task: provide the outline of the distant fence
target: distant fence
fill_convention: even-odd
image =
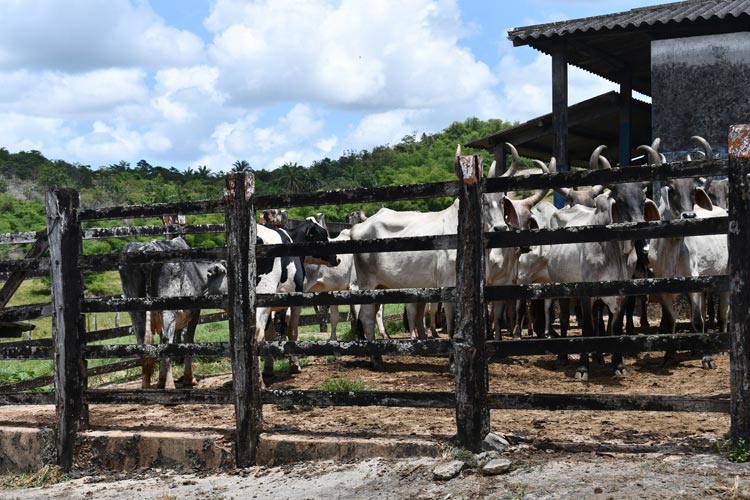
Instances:
[[[52,303],[0,310],[2,322],[53,315],[53,340],[0,344],[0,359],[54,359],[54,393],[22,393],[22,384],[0,395],[0,404],[57,404],[57,461],[65,468],[71,467],[76,433],[87,427],[86,404],[234,404],[236,421],[235,454],[238,468],[254,464],[261,427],[263,404],[308,404],[326,406],[400,406],[456,409],[457,436],[461,445],[476,452],[489,428],[489,409],[570,409],[731,412],[733,437],[750,437],[750,389],[746,386],[750,356],[745,313],[750,307],[750,264],[745,257],[750,254],[750,158],[747,149],[730,147],[730,159],[671,164],[663,166],[482,179],[480,156],[456,157],[457,182],[256,197],[253,174],[229,173],[223,200],[81,210],[76,191],[55,188],[46,195],[50,257],[30,256],[24,260],[0,263],[0,272],[34,273],[48,268],[52,283]],[[729,218],[584,227],[483,233],[481,219],[483,193],[728,174],[732,185]],[[731,350],[731,399],[710,397],[574,394],[489,394],[488,361],[498,357],[563,353],[660,351],[670,349]],[[484,300],[720,291],[732,290],[730,333],[486,341]],[[632,280],[610,282],[504,286],[484,286],[484,253],[489,248],[595,241],[669,237],[679,235],[720,234],[729,232],[730,276]],[[256,246],[256,209],[394,200],[446,196],[459,196],[458,235]],[[255,295],[256,257],[334,253],[397,252],[456,248],[457,285],[453,288],[380,290]],[[450,340],[256,343],[255,334],[255,308],[277,306],[429,302],[457,302],[455,336]],[[322,356],[328,355],[455,356],[455,392],[387,392],[365,391],[344,393],[261,389],[259,354]],[[229,292],[227,296],[144,298],[111,297],[84,299],[82,273],[117,269],[123,263],[227,259]],[[137,358],[143,355],[157,357],[195,356],[231,357],[233,378],[232,390],[89,390],[87,360],[99,358]],[[80,316],[86,312],[163,310],[191,308],[228,308],[230,342],[162,345],[91,345],[91,341],[111,338],[124,330],[87,334]],[[130,217],[160,216],[166,213],[194,214],[224,212],[227,247],[144,254],[81,255],[81,237],[158,234],[165,231],[125,228],[82,230],[83,221]],[[732,131],[750,141],[750,127],[738,127]],[[207,227],[181,228],[185,233],[218,230]]]

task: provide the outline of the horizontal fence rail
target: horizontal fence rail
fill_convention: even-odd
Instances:
[[[80,256],[79,266],[82,271],[91,272],[98,272],[118,269],[121,266],[132,264],[142,264],[184,261],[207,261],[214,262],[226,259],[227,252],[225,247],[213,247],[209,248],[200,248],[184,250],[155,251],[97,254]]]
[[[28,231],[30,232],[10,233],[6,233],[0,234],[0,245],[11,244],[20,244],[35,243],[40,238],[46,239],[46,231]]]
[[[51,303],[43,303],[39,304],[36,304],[20,306],[14,306],[0,309],[0,321],[10,322],[21,321],[45,317],[51,317],[53,312]]]
[[[224,224],[184,225],[175,225],[147,226],[132,226],[105,228],[89,228],[83,230],[83,239],[88,240],[145,236],[167,236],[218,233],[225,233],[225,228]]]
[[[484,300],[546,299],[572,297],[589,297],[667,293],[718,292],[730,291],[728,276],[688,278],[654,278],[601,282],[584,282],[494,286],[484,287]],[[439,288],[387,289],[325,292],[257,294],[256,307],[286,307],[297,306],[447,302],[454,302],[454,287]],[[202,309],[216,309],[229,307],[227,296],[211,295],[199,297],[189,296],[144,298],[125,298],[114,296],[92,299],[83,299],[81,312],[89,312]]]
[[[215,199],[213,200],[207,200],[187,202],[154,204],[145,205],[118,206],[99,209],[87,209],[80,212],[79,217],[82,222],[88,221],[101,220],[131,218],[158,217],[160,218],[165,214],[175,214],[188,215],[214,213],[223,213],[225,204],[224,199]]]

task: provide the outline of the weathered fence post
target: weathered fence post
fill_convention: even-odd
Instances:
[[[475,452],[481,451],[481,443],[490,429],[488,401],[488,369],[485,345],[485,318],[483,301],[485,268],[482,211],[482,157],[478,155],[472,156],[457,156],[455,162],[456,173],[462,182],[459,195],[458,236],[455,297],[456,303],[456,326],[454,338],[457,435],[459,443],[465,448]]]
[[[260,371],[255,332],[256,268],[255,248],[256,244],[256,233],[254,199],[255,185],[253,173],[230,173],[227,177],[225,195],[226,205],[225,214],[226,218],[229,304],[231,309],[229,316],[231,355],[236,425],[235,454],[237,468],[255,465],[257,448],[262,425],[262,411],[260,387]]]
[[[79,194],[71,189],[56,188],[46,193],[47,226],[50,256],[51,291],[53,310],[53,336],[55,348],[54,361],[54,378],[57,419],[57,437],[56,441],[58,465],[65,470],[72,469],[77,431],[87,426],[83,395],[86,385],[86,364],[83,358],[82,350],[85,344],[85,327],[81,307],[83,296],[83,281],[78,265],[82,242],[82,236],[79,218]]]
[[[729,327],[731,334],[730,369],[731,409],[731,437],[736,444],[741,438],[750,443],[750,325],[747,320],[750,313],[750,263],[747,257],[750,253],[750,125],[732,125],[729,131],[728,151],[729,155],[729,192],[728,199],[729,211],[728,248],[729,252],[728,269],[731,290]]]

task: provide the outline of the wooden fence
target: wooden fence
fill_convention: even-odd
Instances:
[[[750,306],[750,266],[745,257],[750,250],[750,150],[750,126],[736,126],[730,134],[730,159],[646,167],[486,179],[482,179],[480,156],[458,156],[455,166],[459,182],[257,197],[252,173],[228,174],[224,200],[80,210],[77,192],[60,188],[46,194],[50,259],[32,255],[24,260],[0,263],[0,272],[34,274],[48,269],[52,280],[53,303],[0,310],[0,320],[17,320],[52,314],[54,320],[53,341],[0,343],[0,359],[54,359],[54,393],[21,393],[21,387],[0,394],[0,404],[57,404],[57,460],[63,468],[71,468],[76,433],[87,427],[87,404],[234,404],[236,420],[235,456],[239,468],[254,464],[265,404],[305,404],[329,406],[400,406],[456,409],[457,440],[465,447],[476,452],[489,428],[489,409],[572,409],[731,412],[733,438],[750,438],[750,389],[747,384],[750,355],[745,314]],[[729,218],[613,225],[606,227],[481,233],[482,194],[513,190],[658,180],[727,174],[732,185]],[[488,361],[498,357],[599,351],[630,353],[669,349],[731,350],[731,398],[627,395],[488,394]],[[487,300],[732,290],[730,333],[486,341],[484,304]],[[599,283],[573,283],[490,287],[484,285],[484,255],[487,248],[728,233],[730,272],[729,277],[649,279]],[[457,279],[455,288],[382,290],[255,295],[256,258],[314,254],[321,251],[337,253],[393,252],[455,248],[457,252]],[[448,196],[459,197],[458,235],[278,245],[255,245],[257,209],[394,200]],[[254,335],[256,307],[278,306],[427,302],[450,301],[457,303],[456,330],[452,340],[257,343]],[[259,358],[260,354],[320,356],[328,355],[455,356],[455,392],[360,392],[346,393],[261,389]],[[144,298],[84,298],[82,273],[115,269],[122,263],[227,259],[229,288],[227,296]],[[233,385],[231,390],[122,391],[87,388],[87,360],[101,358],[137,358],[144,355],[153,357],[198,356],[232,358]],[[81,315],[87,312],[165,310],[192,308],[228,308],[230,342],[162,345],[91,345],[91,341],[111,338],[122,331],[86,334]],[[150,230],[125,228],[82,230],[82,221],[161,215],[167,213],[196,214],[224,212],[224,227],[184,227],[184,233],[225,230],[227,247],[144,254],[81,255],[81,237],[112,237],[150,234]]]

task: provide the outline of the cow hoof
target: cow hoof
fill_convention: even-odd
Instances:
[[[705,369],[716,369],[717,365],[715,361],[712,357],[707,356],[702,358],[702,368]]]
[[[297,374],[301,373],[301,369],[299,365],[297,364],[290,364],[289,369],[289,373],[292,374]]]
[[[615,369],[614,373],[614,377],[617,378],[623,378],[627,376],[628,374],[627,369],[623,367]]]
[[[576,372],[575,376],[577,380],[583,381],[587,381],[588,379],[588,369],[584,367],[579,367]]]

